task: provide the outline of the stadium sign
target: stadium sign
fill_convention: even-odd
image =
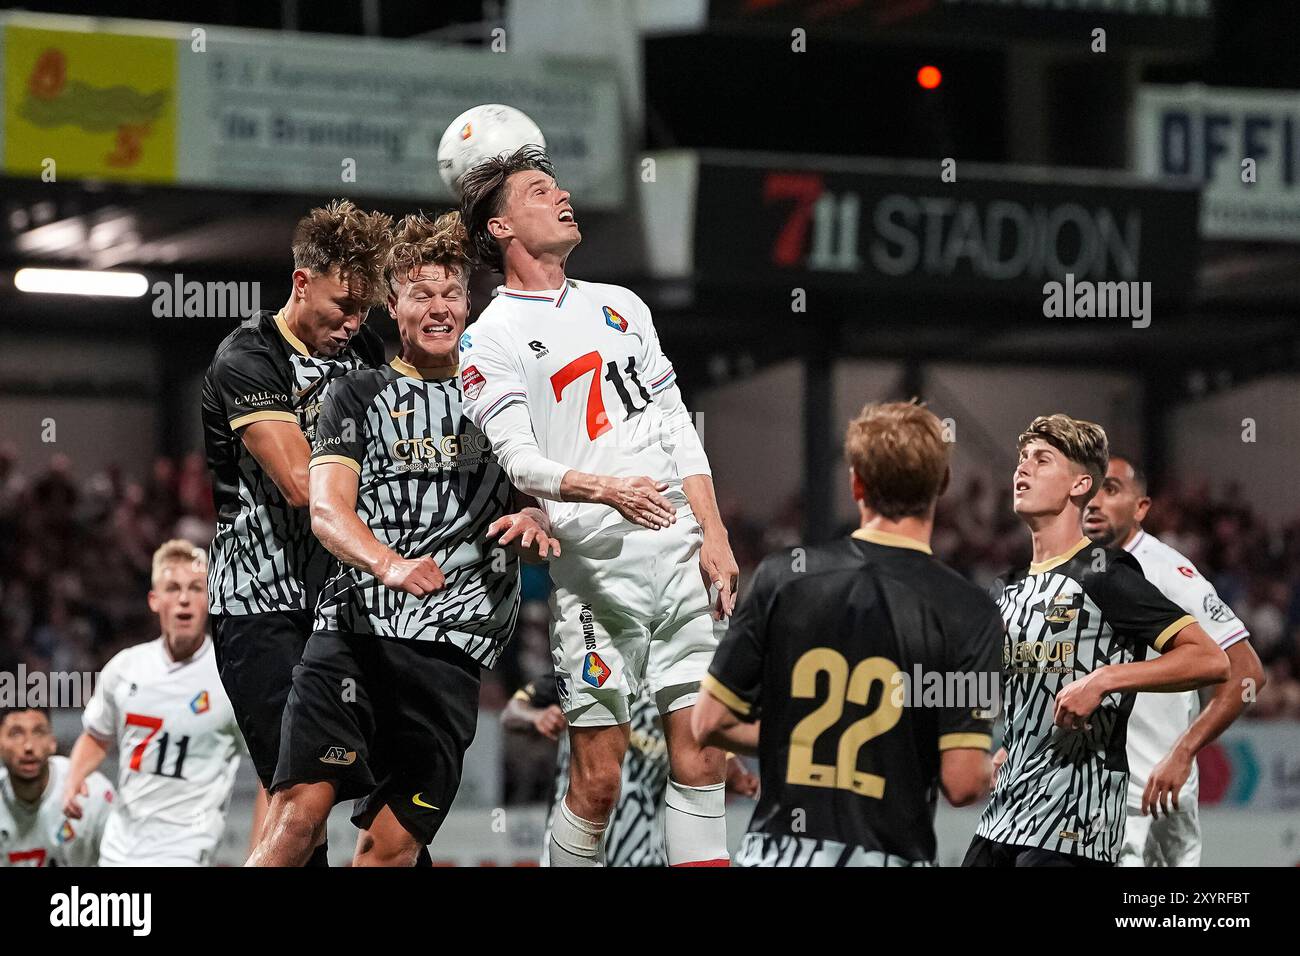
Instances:
[[[938,166],[860,164],[859,172],[808,163],[797,167],[762,166],[706,154],[700,164],[694,247],[701,281],[876,290],[908,294],[993,298],[1042,298],[1046,282],[1063,282],[1068,274],[1077,282],[1148,282],[1156,299],[1178,298],[1193,289],[1196,263],[1196,191],[1136,185],[1130,178],[1054,171],[1034,174],[1004,166],[959,171],[957,182],[941,182]]]
[[[1147,85],[1140,89],[1136,104],[1133,166],[1144,175],[1165,178],[1187,178],[1202,186],[1201,231],[1204,238],[1291,241],[1300,241],[1300,92],[1208,88],[1195,85],[1176,87]]]
[[[607,64],[597,60],[541,58],[435,46],[420,42],[319,36],[252,30],[22,14],[0,14],[0,58],[5,92],[0,137],[4,173],[49,181],[84,178],[264,191],[451,201],[438,172],[436,151],[444,129],[467,107],[492,101],[513,104],[539,123],[565,185],[590,209],[618,208],[624,200],[626,168],[617,82]]]

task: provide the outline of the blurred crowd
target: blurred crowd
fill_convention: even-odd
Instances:
[[[41,468],[23,471],[11,450],[0,445],[0,670],[14,671],[20,661],[30,670],[95,671],[121,647],[157,636],[145,602],[152,551],[163,539],[180,536],[206,547],[215,528],[209,479],[201,455],[156,459],[145,478],[129,477],[116,468],[85,475],[67,457],[56,453]],[[1249,717],[1300,719],[1300,517],[1287,522],[1264,521],[1230,486],[1216,496],[1205,482],[1170,486],[1156,501],[1144,526],[1193,560],[1250,629],[1253,643],[1269,672],[1269,683]],[[1029,538],[1011,510],[1009,492],[973,480],[945,495],[936,520],[934,553],[981,586],[990,586],[1006,571],[1029,560]],[[485,681],[484,704],[499,707],[516,687],[549,673],[545,570],[528,568],[524,584],[525,601],[516,638],[495,674]],[[743,583],[766,553],[798,543],[802,516],[798,501],[790,501],[773,519],[760,522],[724,498],[722,506]]]

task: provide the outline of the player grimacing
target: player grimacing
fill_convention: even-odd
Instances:
[[[963,864],[969,866],[1102,866],[1115,864],[1123,839],[1128,774],[1124,742],[1126,725],[1137,691],[1185,691],[1227,679],[1228,659],[1197,623],[1144,578],[1137,562],[1124,550],[1094,546],[1081,532],[1082,511],[1100,487],[1109,460],[1106,433],[1096,424],[1057,414],[1035,418],[1018,438],[1019,460],[1013,476],[1013,508],[1032,533],[1033,559],[1028,568],[1016,571],[1002,590],[1000,605],[1006,626],[1004,666],[1005,759]]]
[[[1243,688],[1250,682],[1257,694],[1267,682],[1261,662],[1249,642],[1247,629],[1190,560],[1141,527],[1151,502],[1145,474],[1128,457],[1111,455],[1101,489],[1085,508],[1083,530],[1094,543],[1123,549],[1139,560],[1144,576],[1172,601],[1187,611],[1227,654],[1231,670],[1228,680],[1218,686],[1202,711],[1195,693],[1138,694],[1128,722],[1127,747],[1129,782],[1125,839],[1118,863],[1122,866],[1198,866],[1201,852],[1196,755],[1227,728],[1247,707]]]
[[[708,461],[676,386],[674,369],[661,350],[649,309],[627,288],[569,279],[564,265],[581,238],[568,193],[557,185],[550,162],[539,148],[528,146],[474,166],[462,179],[462,212],[480,262],[504,274],[504,284],[465,337],[461,376],[468,414],[488,438],[515,487],[539,499],[564,550],[552,560],[552,649],[559,695],[568,718],[572,755],[569,790],[559,809],[549,846],[551,866],[597,866],[600,844],[619,791],[622,762],[628,746],[630,702],[646,686],[662,715],[672,771],[666,794],[665,838],[670,865],[726,866],[724,754],[697,744],[690,731],[690,710],[734,600],[737,567],[718,513]]]
[[[392,285],[388,303],[402,342],[399,356],[387,367],[354,371],[331,383],[324,400],[311,461],[312,531],[338,560],[320,593],[312,635],[294,677],[283,723],[282,747],[263,839],[249,865],[301,865],[311,852],[335,803],[356,798],[352,819],[361,829],[354,865],[413,865],[438,831],[458,791],[463,758],[476,732],[481,666],[492,667],[511,635],[520,602],[517,558],[491,547],[491,538],[548,556],[553,546],[545,516],[534,506],[512,514],[513,489],[483,436],[464,416],[457,376],[458,344],[469,312],[467,239],[456,212],[431,222],[422,215],[407,216],[397,232],[387,270]]]
[[[363,324],[370,307],[383,299],[382,275],[390,222],[386,215],[365,212],[346,199],[312,210],[295,227],[292,242],[294,265],[290,297],[279,313],[261,312],[232,332],[219,346],[203,381],[202,404],[204,436],[217,514],[217,530],[210,547],[209,601],[218,666],[262,787],[271,787],[279,754],[281,721],[292,678],[312,628],[312,610],[330,558],[311,533],[308,513],[308,459],[323,390],[331,379],[353,369],[384,364],[383,342]],[[323,844],[310,862],[327,865]]]
[[[867,405],[847,429],[845,448],[861,525],[849,538],[823,546],[773,553],[760,564],[711,666],[694,713],[694,730],[702,740],[760,757],[761,786],[758,803],[735,863],[744,866],[926,866],[935,861],[934,809],[938,789],[955,807],[970,804],[988,791],[1003,626],[995,605],[981,590],[931,556],[930,545],[936,502],[947,484],[949,448],[937,417],[917,404]],[[920,686],[910,701],[897,675],[913,676],[917,671],[944,676],[944,687],[963,687],[962,697],[926,708]]]

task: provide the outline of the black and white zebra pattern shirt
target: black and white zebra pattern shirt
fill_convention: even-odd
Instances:
[[[1015,573],[1003,589],[999,603],[1005,624],[1003,705],[1007,756],[977,830],[980,837],[1007,844],[1038,848],[1113,863],[1123,842],[1127,786],[1126,729],[1136,695],[1117,693],[1107,695],[1091,717],[1089,730],[1066,730],[1054,724],[1055,699],[1063,687],[1103,666],[1145,659],[1149,648],[1159,651],[1193,619],[1146,580],[1136,559],[1122,550],[1101,548],[1084,538],[1067,553]]]
[[[454,368],[437,377],[396,359],[389,366],[352,372],[331,382],[325,396],[313,447],[312,466],[339,462],[358,473],[357,514],[377,539],[405,558],[433,557],[446,579],[445,589],[423,598],[388,588],[369,572],[334,561],[316,606],[315,629],[400,639],[451,642],[486,667],[492,667],[511,636],[519,606],[519,564],[513,550],[494,547],[486,536],[488,526],[511,510],[512,488],[482,432],[463,414],[460,386]]]
[[[383,363],[383,346],[375,332],[363,326],[343,352],[330,358],[313,356],[288,327],[281,313],[261,312],[240,325],[221,343],[205,375],[202,396],[202,416],[208,466],[211,473],[218,524],[209,552],[209,610],[215,614],[241,615],[312,608],[330,558],[312,535],[307,510],[291,508],[272,480],[244,445],[239,433],[246,427],[258,421],[282,421],[297,424],[311,443],[325,385],[333,378],[352,370]]]

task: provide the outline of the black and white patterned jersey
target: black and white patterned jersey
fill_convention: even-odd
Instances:
[[[1123,841],[1128,771],[1126,752],[1127,723],[1136,696],[1131,693],[1109,693],[1089,720],[1089,730],[1067,730],[1054,724],[1055,699],[1061,688],[1103,666],[1146,659],[1149,648],[1158,651],[1194,619],[1146,580],[1137,561],[1121,549],[1104,549],[1084,539],[1064,554],[1014,573],[1003,589],[1000,604],[1007,631],[1003,649],[1006,760],[977,830],[979,836],[1002,843],[1039,848],[1113,863]]]
[[[828,545],[771,554],[757,568],[701,685],[745,722],[760,719],[759,754],[761,785],[758,803],[734,865],[809,866],[923,865],[934,861],[937,849],[933,823],[943,751],[954,749],[990,750],[999,683],[1003,622],[988,595],[937,560],[922,542],[873,529],[859,529],[850,537]]]
[[[260,420],[298,423],[311,443],[324,387],[330,379],[351,370],[383,363],[383,346],[375,332],[363,326],[339,355],[329,358],[313,356],[289,329],[282,309],[279,313],[259,312],[234,330],[218,348],[204,378],[202,394],[202,422],[218,524],[209,552],[209,607],[212,613],[240,615],[289,610],[310,610],[328,565],[328,555],[311,534],[308,510],[291,508],[277,487],[242,442],[240,430]]]
[[[383,586],[373,574],[334,560],[316,606],[315,629],[402,639],[451,642],[485,666],[492,667],[511,636],[519,606],[519,563],[512,549],[495,548],[485,535],[490,524],[510,511],[513,490],[488,441],[463,413],[460,386],[454,370],[441,377],[423,377],[420,370],[397,358],[391,365],[351,372],[331,382],[324,399],[313,446],[312,467],[328,461],[344,464],[358,474],[357,514],[378,540],[405,558],[432,557],[446,578],[445,589],[422,598]]]
[[[652,697],[637,697],[631,706],[629,747],[623,765],[620,795],[607,827],[604,850],[604,865],[611,867],[667,867],[667,856],[664,841],[663,806],[670,768],[661,720]],[[567,735],[561,735],[558,751],[554,793],[549,813],[544,845],[549,847],[549,837],[559,803],[567,790],[569,774],[569,745]],[[543,708],[560,702],[552,679],[528,684],[516,694],[535,706]]]

